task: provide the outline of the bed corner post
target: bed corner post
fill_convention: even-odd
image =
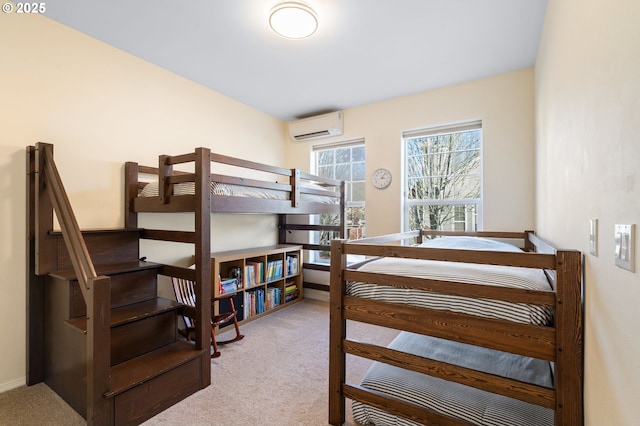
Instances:
[[[342,392],[342,385],[345,381],[346,357],[342,345],[346,335],[346,323],[342,310],[346,284],[343,275],[343,271],[346,267],[346,256],[344,252],[344,244],[346,240],[331,240],[330,297],[330,331],[329,342],[330,346],[329,361],[329,423],[335,426],[342,425],[345,420],[345,399]]]
[[[578,251],[570,251],[558,250],[556,254],[557,263],[556,267],[557,299],[556,305],[557,347],[555,376],[556,386],[556,425],[583,425],[583,298],[582,275],[582,254]]]
[[[211,191],[210,187],[211,179],[211,154],[208,148],[195,148],[196,201],[195,212],[195,254],[194,258],[196,269],[196,335],[196,348],[205,349],[207,354],[201,358],[201,389],[209,386],[211,382],[211,361],[208,353],[211,342],[210,337],[211,329],[210,325],[211,317],[211,298],[212,294],[211,285]]]
[[[291,170],[290,182],[291,188],[291,206],[295,208],[295,207],[299,207],[300,193],[300,170],[295,168]]]
[[[531,235],[533,235],[536,233],[532,230],[525,230],[524,233],[524,251],[529,252],[535,251],[535,246],[531,240]]]
[[[124,206],[125,210],[124,214],[125,228],[130,229],[138,227],[138,216],[133,207],[134,201],[138,194],[139,172],[138,167],[138,163],[132,162],[126,162],[125,165],[124,177],[125,181],[125,201]]]
[[[344,180],[340,183],[340,219],[341,229],[339,238],[348,238],[347,228],[346,213],[346,198],[345,194],[346,184]]]

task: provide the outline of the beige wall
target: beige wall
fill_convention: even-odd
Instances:
[[[479,119],[483,121],[483,195],[484,199],[483,228],[489,230],[518,230],[531,229],[534,224],[534,125],[533,68],[511,73],[350,109],[344,111],[345,132],[342,136],[315,142],[294,142],[290,140],[287,144],[287,160],[290,165],[308,164],[312,146],[363,137],[366,145],[367,177],[378,167],[387,167],[394,174],[391,186],[384,190],[377,190],[369,182],[366,188],[366,213],[367,235],[372,236],[401,231],[402,165],[401,133],[406,130]]]
[[[614,267],[614,224],[633,223],[640,227],[640,42],[640,3],[636,0],[613,0],[605,3],[593,0],[555,0],[549,1],[543,34],[536,64],[537,198],[537,229],[559,246],[579,249],[585,253],[586,316],[585,334],[585,408],[587,425],[637,425],[640,417],[640,349],[638,303],[640,299],[640,266],[637,252],[635,257],[636,273]],[[598,257],[588,254],[589,221],[592,217],[599,219],[599,252]]]
[[[0,269],[3,273],[0,289],[0,334],[2,341],[2,362],[0,366],[0,391],[23,384],[25,375],[25,231],[25,147],[40,141],[54,144],[56,161],[82,228],[123,226],[123,165],[126,160],[152,165],[157,163],[157,155],[191,152],[196,146],[207,146],[219,152],[284,166],[282,155],[285,126],[278,120],[40,16],[0,14],[0,56],[2,63],[0,85],[0,181],[3,196],[0,200]],[[212,230],[224,233],[213,241],[213,250],[273,243],[276,237],[274,217],[216,215]],[[192,250],[188,244],[162,256],[162,261],[185,260]],[[192,223],[191,215],[183,214],[172,218],[172,226],[181,229]],[[160,252],[147,245],[141,253],[152,259]],[[143,225],[156,222],[159,218],[149,215],[141,220]]]

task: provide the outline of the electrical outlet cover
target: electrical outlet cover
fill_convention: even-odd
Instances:
[[[635,267],[634,263],[635,257],[635,224],[615,224],[615,264],[624,269],[634,272]]]
[[[591,255],[598,256],[598,219],[591,219],[590,222],[589,246],[589,251]]]

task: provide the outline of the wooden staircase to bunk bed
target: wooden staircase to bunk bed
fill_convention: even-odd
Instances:
[[[52,145],[40,143],[27,148],[27,220],[28,224],[27,309],[27,384],[45,383],[86,419],[88,424],[138,424],[210,384],[209,323],[211,308],[209,304],[199,304],[191,315],[198,319],[198,326],[195,345],[180,339],[177,333],[177,318],[183,305],[157,296],[157,276],[175,274],[196,281],[199,300],[210,300],[210,286],[200,283],[210,283],[210,259],[196,259],[196,269],[185,273],[168,266],[139,260],[139,241],[141,231],[136,228],[80,231],[71,208],[54,162]],[[53,232],[53,212],[61,228],[61,232]],[[196,245],[206,246],[202,252],[208,253],[209,241],[194,241]]]

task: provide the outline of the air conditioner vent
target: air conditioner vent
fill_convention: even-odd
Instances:
[[[341,135],[343,134],[343,116],[342,111],[339,111],[289,122],[289,132],[291,137],[297,141],[309,140]]]

